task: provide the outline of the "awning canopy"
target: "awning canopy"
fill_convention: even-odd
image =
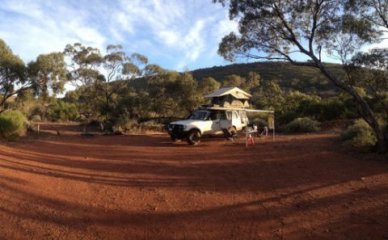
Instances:
[[[240,108],[226,107],[228,108],[222,107],[207,107],[204,109],[217,110],[223,110],[227,111],[228,110],[232,110],[243,111],[251,113],[269,113],[274,114],[274,111],[272,110],[266,110],[254,109]]]

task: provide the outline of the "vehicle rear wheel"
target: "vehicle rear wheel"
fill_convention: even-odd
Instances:
[[[231,135],[233,138],[237,138],[238,136],[237,130],[236,127],[232,126],[234,127],[231,127],[229,131],[230,131]]]
[[[200,142],[201,134],[198,130],[191,130],[188,135],[187,138],[187,142],[191,145],[196,145]]]

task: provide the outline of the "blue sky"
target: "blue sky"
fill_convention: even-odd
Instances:
[[[128,54],[136,52],[146,55],[151,63],[157,64],[164,68],[179,71],[230,64],[217,54],[218,44],[224,35],[237,30],[237,23],[229,20],[227,9],[218,4],[213,4],[211,0],[0,0],[0,36],[11,48],[18,55],[26,62],[33,60],[40,54],[63,50],[66,44],[78,42],[104,50],[108,44],[121,44]],[[338,59],[331,58],[324,52],[323,60],[338,63]],[[373,46],[376,47],[387,46],[388,39]],[[239,61],[250,61],[247,59],[239,59]],[[365,50],[372,47],[368,46]]]
[[[151,63],[155,63],[165,68],[175,70],[191,70],[203,67],[228,64],[217,53],[218,44],[223,36],[237,29],[237,24],[229,20],[227,10],[218,4],[213,4],[211,0],[68,0],[1,0],[0,9],[0,37],[10,46],[12,50],[26,62],[33,60],[40,54],[63,50],[66,44],[78,42],[90,46],[97,47],[103,50],[108,44],[121,44],[129,54],[136,52],[146,55]]]

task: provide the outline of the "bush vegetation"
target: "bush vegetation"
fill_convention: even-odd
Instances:
[[[52,121],[73,121],[78,120],[80,116],[78,112],[77,107],[75,104],[66,102],[61,100],[57,100],[50,105],[48,107],[47,112],[46,114],[48,119]]]
[[[117,120],[117,122],[113,125],[112,130],[113,132],[118,133],[138,132],[139,130],[139,125],[136,120],[131,119],[127,118],[121,118]]]
[[[283,127],[285,132],[294,133],[299,133],[316,132],[320,130],[320,123],[307,117],[303,117],[305,118],[297,118],[292,121]]]
[[[1,138],[8,140],[14,140],[26,134],[27,126],[27,120],[25,116],[19,111],[17,110],[9,110],[0,114],[0,134]]]
[[[118,133],[139,133],[148,131],[159,132],[164,131],[165,124],[152,120],[139,123],[136,121],[132,119],[121,119],[113,125],[113,132]]]
[[[152,131],[159,132],[164,131],[164,129],[165,125],[161,123],[156,122],[151,120],[152,121],[142,122],[140,125],[141,130],[144,131]]]
[[[354,121],[354,122],[355,123],[350,126],[343,132],[341,136],[343,140],[347,143],[352,145],[356,147],[369,147],[374,146],[377,140],[375,135],[373,131],[369,125],[363,119],[359,119]]]

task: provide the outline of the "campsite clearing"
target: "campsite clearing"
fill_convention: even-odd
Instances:
[[[41,136],[37,139],[0,144],[0,239],[388,239],[388,165],[383,156],[352,153],[343,148],[337,136],[332,134],[321,134],[280,136],[273,142],[271,138],[257,140],[255,145],[245,149],[243,140],[234,143],[218,138],[206,138],[199,146],[193,147],[183,142],[171,143],[167,135],[102,136],[87,137],[61,134]]]

